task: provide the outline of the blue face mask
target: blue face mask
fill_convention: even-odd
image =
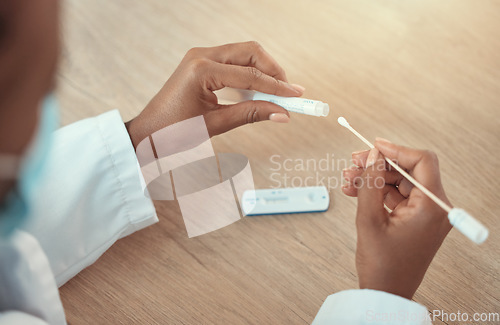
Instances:
[[[0,236],[8,236],[25,221],[30,211],[30,205],[39,188],[39,184],[42,178],[52,140],[52,135],[59,125],[58,116],[58,108],[55,96],[51,94],[45,98],[39,112],[39,121],[35,135],[30,145],[26,151],[23,157],[3,156],[0,152],[0,167],[4,161],[5,169],[3,173],[0,173],[0,178],[5,179],[17,179],[15,187],[11,190],[0,204]],[[4,175],[10,171],[11,175]],[[18,167],[17,171],[14,170],[17,165]]]

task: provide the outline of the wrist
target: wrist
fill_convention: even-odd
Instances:
[[[134,148],[136,151],[138,144],[148,135],[142,136],[140,130],[137,125],[137,120],[138,116],[136,118],[124,123],[127,131],[129,135],[129,137]]]
[[[376,280],[372,278],[372,281],[367,280],[359,279],[359,289],[369,289],[373,290],[382,291],[405,298],[411,300],[420,285],[422,281],[421,278],[419,281],[414,278],[406,278],[406,281],[402,278],[399,280],[394,279],[397,275],[392,274],[390,280],[389,278]]]

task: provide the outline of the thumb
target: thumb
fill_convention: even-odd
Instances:
[[[385,168],[385,161],[377,148],[372,148],[367,159],[365,167],[366,168],[361,177],[357,181],[358,184],[354,184],[358,187],[358,200],[357,217],[356,222],[358,227],[366,227],[370,228],[383,225],[387,221],[388,215],[384,207]]]
[[[278,105],[264,101],[256,101],[250,100],[231,105],[221,105],[206,116],[207,124],[211,136],[223,133],[240,126],[251,123],[268,120],[281,123],[288,123],[290,118],[288,111]]]

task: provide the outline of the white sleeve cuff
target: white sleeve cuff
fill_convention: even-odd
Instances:
[[[382,325],[424,325],[431,324],[430,318],[427,309],[423,306],[417,303],[399,296],[381,291],[366,289],[348,290],[329,295],[321,307],[312,324],[314,325],[333,324],[349,324],[355,325],[359,324]]]
[[[125,237],[148,226],[158,222],[155,208],[151,199],[145,196],[144,191],[144,180],[135,151],[124,123],[118,110],[113,110],[96,117],[100,132],[109,152],[109,159],[113,160],[115,176],[122,185],[121,190],[121,195],[122,203],[128,208],[128,215],[130,223],[128,227],[122,231],[119,238]]]
[[[144,195],[136,155],[127,131],[118,111],[114,110],[92,118],[85,119],[62,128],[55,133],[53,145],[48,159],[44,177],[33,210],[34,214],[24,229],[38,239],[49,260],[58,285],[60,286],[96,260],[117,240],[158,221],[152,201]]]

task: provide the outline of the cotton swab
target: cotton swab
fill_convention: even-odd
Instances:
[[[385,160],[395,169],[432,200],[448,213],[448,218],[451,224],[471,240],[477,244],[483,243],[487,238],[489,234],[488,229],[463,209],[453,208],[447,204],[430,191],[389,158],[385,157]],[[338,117],[338,123],[349,130],[372,149],[376,147],[353,128],[350,125],[344,117]]]

